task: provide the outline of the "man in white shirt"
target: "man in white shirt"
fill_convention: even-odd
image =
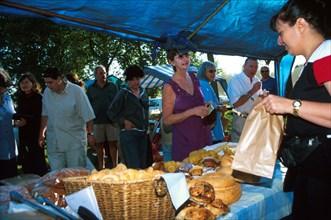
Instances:
[[[44,144],[45,140],[45,132],[47,136],[47,151],[48,159],[50,164],[51,170],[55,170],[70,167],[85,167],[87,159],[86,160],[87,139],[89,145],[92,146],[95,144],[95,139],[93,127],[94,125],[93,120],[95,117],[93,110],[87,97],[82,88],[63,79],[58,69],[56,68],[48,68],[43,72],[43,77],[47,87],[44,92],[43,97],[42,115],[39,142],[40,145]]]
[[[233,114],[232,124],[231,141],[238,142],[244,126],[247,116],[251,111],[253,107],[253,103],[256,97],[262,93],[261,82],[258,77],[255,76],[257,72],[258,66],[257,59],[253,58],[247,58],[245,61],[242,72],[233,76],[229,82],[228,89],[229,99],[230,103],[235,109],[238,114]]]

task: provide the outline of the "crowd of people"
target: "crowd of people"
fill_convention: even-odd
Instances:
[[[98,169],[105,169],[105,157],[110,157],[113,168],[120,162],[124,163],[131,168],[146,168],[151,162],[150,144],[151,138],[149,133],[148,96],[147,91],[140,86],[140,82],[144,75],[143,70],[137,66],[129,66],[124,72],[127,87],[119,88],[115,83],[108,81],[106,68],[102,65],[97,65],[94,70],[95,81],[86,88],[76,73],[70,73],[63,75],[57,67],[48,67],[42,74],[43,80],[47,86],[42,95],[40,86],[33,74],[28,72],[23,74],[18,81],[18,99],[16,105],[10,102],[14,110],[10,112],[15,120],[13,125],[19,127],[18,157],[17,162],[22,165],[22,173],[34,173],[41,176],[49,171],[45,156],[45,146],[47,146],[47,155],[50,171],[67,167],[93,167],[87,156],[86,145],[92,147],[96,151]],[[174,68],[174,76],[166,82],[163,89],[163,111],[160,121],[161,143],[164,154],[164,161],[176,160],[180,161],[187,157],[190,152],[220,142],[224,139],[224,131],[221,118],[222,107],[216,94],[211,84],[215,79],[217,67],[215,63],[208,61],[204,62],[198,67],[191,65],[188,51],[172,48],[167,54],[168,61]],[[242,73],[233,77],[229,84],[230,103],[240,111],[248,114],[252,107],[252,99],[261,92],[261,82],[255,75],[257,71],[257,59],[247,58],[244,65]],[[210,113],[210,106],[217,110],[215,123],[211,124],[205,124],[202,119]],[[232,141],[238,141],[243,124],[233,120],[233,131],[239,130],[237,135],[232,134]],[[10,77],[3,73],[3,93],[10,84]],[[239,108],[246,103],[250,105],[245,112]],[[255,84],[250,91],[250,76]],[[10,97],[6,92],[3,97]],[[240,75],[240,80],[234,80]],[[245,85],[241,88],[238,84]],[[237,96],[244,93],[243,97]]]

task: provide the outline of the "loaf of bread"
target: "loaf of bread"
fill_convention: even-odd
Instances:
[[[213,187],[215,191],[215,199],[220,199],[227,205],[231,204],[237,201],[241,197],[242,191],[240,184],[236,182],[234,178],[230,175],[215,172],[211,173],[208,173],[199,177],[199,178],[191,180],[194,181],[205,181],[211,184]]]

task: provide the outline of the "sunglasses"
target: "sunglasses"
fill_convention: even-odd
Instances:
[[[270,71],[268,70],[262,70],[261,73],[268,73]]]
[[[185,56],[185,58],[189,58],[191,56],[187,53],[180,55],[179,54],[174,57],[178,59],[183,59]]]
[[[209,73],[216,73],[216,70],[210,69],[212,70],[208,70]]]

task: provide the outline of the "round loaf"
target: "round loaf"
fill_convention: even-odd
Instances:
[[[205,181],[209,183],[214,187],[215,193],[215,199],[221,199],[224,203],[224,204],[228,205],[237,201],[241,197],[242,191],[240,184],[236,182],[234,178],[230,175],[215,172],[213,173],[209,173],[201,176],[196,180],[200,180]]]

